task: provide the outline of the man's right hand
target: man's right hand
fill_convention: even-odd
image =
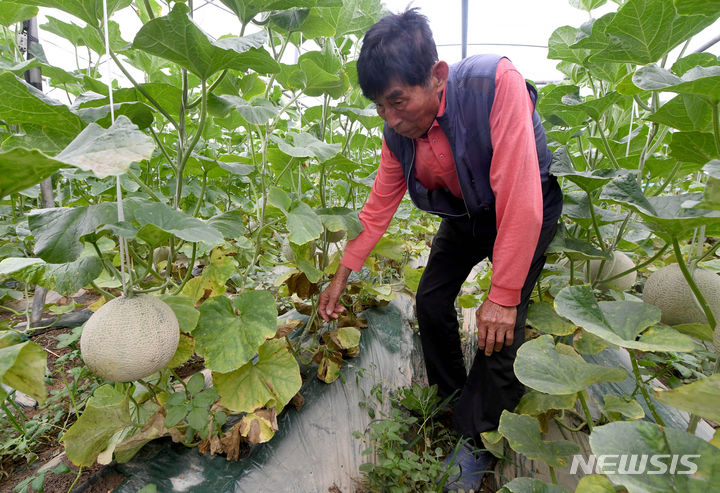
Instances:
[[[337,303],[342,294],[346,286],[351,270],[343,265],[340,265],[333,279],[330,283],[320,295],[319,302],[319,313],[323,320],[327,321],[338,318],[339,314],[345,311],[345,307]]]

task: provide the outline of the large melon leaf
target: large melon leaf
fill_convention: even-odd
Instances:
[[[612,344],[627,348],[637,349],[645,351],[672,351],[689,352],[695,348],[692,338],[671,328],[658,325],[661,317],[660,309],[647,303],[631,301],[597,301],[588,285],[569,286],[560,291],[555,299],[555,307],[558,314],[567,318],[582,328]]]
[[[553,441],[544,441],[540,432],[540,425],[536,418],[530,416],[515,414],[505,410],[501,414],[498,430],[507,440],[512,449],[532,460],[543,460],[552,467],[565,467],[567,463],[567,457],[580,451],[578,444],[565,440]]]
[[[197,326],[193,332],[193,336],[196,340],[196,351],[204,357],[206,366],[215,372],[222,373],[232,372],[250,361],[267,338],[273,337],[277,329],[277,311],[274,298],[268,291],[252,290],[240,294],[232,301],[224,296],[217,296],[209,299],[200,306],[200,316]]]
[[[612,456],[610,463],[618,467],[611,466],[605,474],[613,483],[623,485],[629,493],[662,492],[675,492],[702,493],[714,490],[715,485],[720,484],[720,450],[705,441],[682,430],[669,427],[664,428],[647,421],[631,421],[629,422],[615,422],[593,428],[589,441],[593,453],[597,457],[604,455]],[[620,473],[633,468],[630,464],[634,456],[635,468],[640,470],[640,474],[628,473]],[[651,463],[652,458],[666,466],[665,470]],[[691,464],[697,465],[697,471],[691,472]],[[684,459],[689,464],[683,464],[682,456],[691,456]],[[647,465],[640,469],[644,457]],[[620,467],[624,455],[625,467]],[[673,460],[677,466],[670,470]],[[679,459],[672,459],[676,454]]]
[[[250,68],[261,73],[274,73],[279,71],[279,65],[262,46],[267,38],[264,30],[247,36],[224,38],[216,41],[209,38],[188,16],[189,9],[185,4],[176,3],[168,15],[154,19],[144,25],[137,34],[133,43],[133,47],[176,63],[189,70],[202,79],[206,80],[218,71],[225,69],[233,69],[244,71]]]
[[[60,440],[64,443],[67,456],[76,466],[91,466],[97,458],[110,444],[113,435],[125,428],[133,426],[129,409],[129,401],[127,396],[110,385],[103,385],[96,390],[93,395],[87,402],[81,416],[68,430]]]
[[[48,396],[44,378],[47,358],[44,349],[33,341],[23,342],[0,347],[0,382],[5,384],[36,399],[42,405]],[[4,400],[4,391],[0,388],[1,396]]]
[[[262,407],[274,407],[278,413],[286,405],[299,390],[302,382],[297,361],[289,351],[285,341],[281,339],[273,339],[265,342],[258,350],[257,361],[253,360],[236,370],[229,373],[219,373],[213,372],[214,385],[221,397],[221,403],[229,409],[239,412],[251,412]]]
[[[573,394],[586,388],[593,383],[597,382],[610,381],[616,382],[625,380],[627,373],[621,368],[613,368],[587,363],[572,347],[562,344],[556,346],[551,335],[544,335],[524,343],[519,349],[514,365],[516,376],[522,383],[533,389],[547,394],[558,395],[564,395]]]

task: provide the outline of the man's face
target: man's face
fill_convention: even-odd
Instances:
[[[432,80],[428,84],[420,86],[413,86],[395,82],[390,84],[387,90],[375,100],[376,107],[378,115],[400,135],[414,139],[423,136],[431,126],[438,111],[442,88],[438,89],[437,85]]]

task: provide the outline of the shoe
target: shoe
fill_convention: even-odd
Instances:
[[[453,452],[444,459],[444,464],[448,469],[454,465],[459,466],[460,470],[459,474],[449,477],[442,491],[451,491],[462,490],[466,493],[472,491],[479,492],[481,487],[483,478],[486,472],[490,471],[490,468],[494,459],[493,455],[487,451],[477,451],[476,453],[470,444],[466,443],[456,451],[458,453]]]

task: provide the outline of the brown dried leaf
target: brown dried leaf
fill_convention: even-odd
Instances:
[[[226,459],[229,461],[238,461],[240,452],[240,444],[242,440],[239,429],[239,422],[230,431],[226,433],[224,437],[220,439],[220,443],[222,450],[226,455]]]
[[[299,412],[304,405],[305,401],[304,397],[302,396],[300,392],[298,392],[291,400],[290,402],[296,409]]]
[[[185,436],[185,432],[180,431],[177,427],[173,427],[168,430],[168,431],[170,435],[173,442],[178,443],[182,443],[184,440]]]
[[[294,304],[294,308],[300,313],[304,315],[309,316],[311,315],[313,310],[313,306],[310,304],[303,303],[299,302],[295,302]]]
[[[299,320],[290,320],[286,323],[278,326],[275,336],[275,338],[279,339],[287,336],[291,332],[302,324],[303,322]]]
[[[298,272],[289,277],[285,282],[288,287],[289,295],[295,293],[302,299],[309,299],[314,295],[319,293],[320,291],[317,283],[311,283],[303,272]]]

